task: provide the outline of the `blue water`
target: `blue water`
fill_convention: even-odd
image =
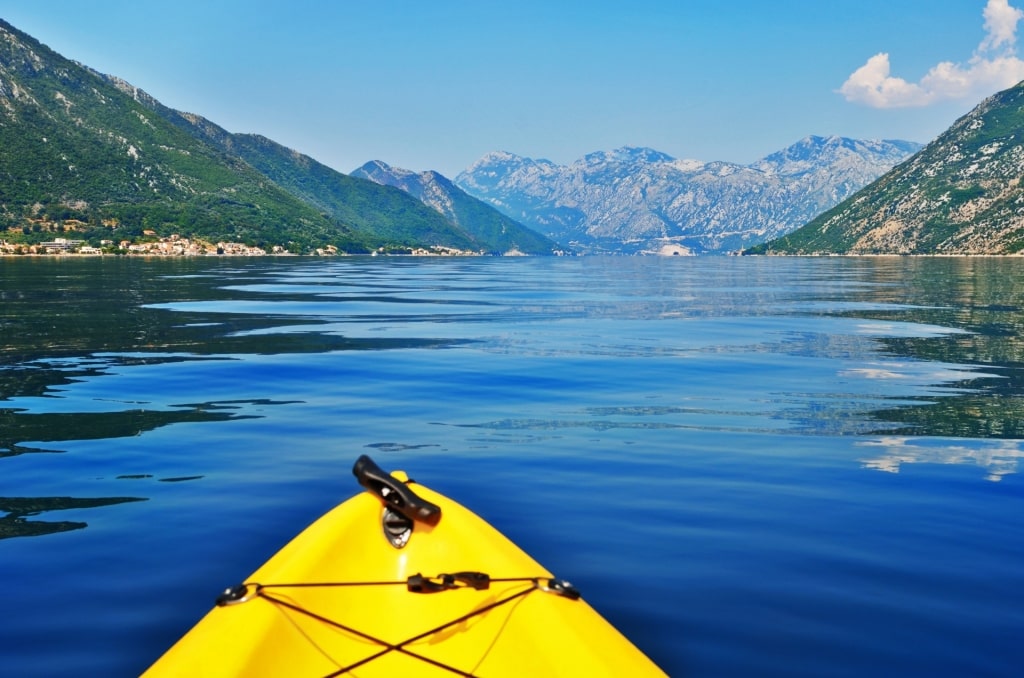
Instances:
[[[0,271],[0,675],[138,675],[205,612],[220,589],[240,581],[311,520],[359,490],[349,470],[360,453],[436,488],[482,515],[556,574],[572,580],[587,600],[670,674],[701,676],[1019,675],[1024,662],[1024,490],[1020,469],[1024,431],[1024,262],[1015,259],[537,258],[365,259],[3,260]]]

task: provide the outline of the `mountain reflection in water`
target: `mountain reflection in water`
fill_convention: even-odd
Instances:
[[[47,512],[74,509],[83,509],[115,505],[130,502],[146,501],[144,498],[132,497],[86,498],[60,497],[44,497],[30,498],[0,497],[0,512],[8,514],[0,517],[0,539],[30,536],[39,536],[79,529],[87,527],[86,522],[26,520]]]
[[[1001,258],[408,258],[127,260],[0,260],[0,487],[0,572],[10,624],[0,636],[4,670],[11,675],[138,675],[210,607],[209,593],[252,571],[318,515],[360,490],[349,472],[355,456],[370,449],[386,469],[403,469],[479,513],[546,566],[572,577],[590,603],[672,675],[1016,675],[1024,662],[1024,546],[1011,536],[1024,532],[1021,462],[1024,416],[1024,258]]]

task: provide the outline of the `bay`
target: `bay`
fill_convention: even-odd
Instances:
[[[1024,659],[1024,486],[1021,482],[1023,263],[1015,258],[230,258],[145,260],[105,257],[0,260],[0,609],[0,671],[5,675],[137,675],[204,613],[220,590],[241,580],[309,522],[358,490],[349,469],[366,452],[387,469],[400,468],[473,509],[561,577],[571,579],[587,600],[672,675],[1016,675]]]

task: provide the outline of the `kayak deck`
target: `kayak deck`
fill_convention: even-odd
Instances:
[[[292,540],[240,586],[226,592],[212,610],[147,672],[147,676],[184,675],[522,676],[527,675],[664,675],[654,664],[565,584],[473,512],[418,483],[410,496],[438,510],[436,524],[416,520],[404,546],[397,548],[388,539],[388,503],[407,501],[386,490],[382,499],[375,486],[337,506]],[[405,482],[404,474],[388,477]]]

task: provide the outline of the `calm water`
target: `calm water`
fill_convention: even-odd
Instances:
[[[0,260],[0,675],[137,675],[206,611],[221,588],[239,582],[307,523],[358,489],[349,471],[356,456],[367,452],[386,468],[401,468],[477,511],[558,575],[572,580],[593,605],[672,675],[1020,675],[1024,659],[1024,482],[1020,474],[1024,431],[1024,261],[1015,259],[742,259],[730,258],[118,260]]]

